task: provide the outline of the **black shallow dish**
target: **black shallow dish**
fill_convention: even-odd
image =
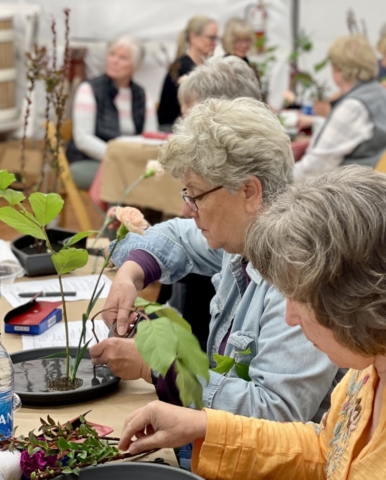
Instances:
[[[55,478],[55,480],[105,480],[109,478],[116,480],[200,480],[204,479],[192,473],[182,469],[151,463],[131,462],[129,463],[116,463],[108,465],[103,465],[81,469],[79,476],[71,475],[61,475]]]
[[[64,351],[65,347],[51,347],[17,352],[10,355],[14,365],[15,375],[15,392],[20,396],[23,406],[56,406],[79,403],[92,400],[111,393],[118,387],[120,379],[112,374],[106,366],[97,367],[95,376],[88,351],[85,355],[78,370],[77,377],[83,380],[83,386],[73,391],[48,391],[46,387],[46,381],[64,376],[65,372],[65,358],[44,359],[45,356]],[[77,348],[70,348],[71,356],[75,356]]]

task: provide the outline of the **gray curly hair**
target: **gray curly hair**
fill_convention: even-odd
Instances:
[[[351,350],[364,356],[385,355],[386,348],[386,176],[366,167],[351,165],[315,178],[306,182],[289,187],[249,228],[246,243],[246,254],[260,274],[286,296],[311,306],[319,323],[332,330],[337,341]]]
[[[232,192],[236,191],[252,176],[256,176],[260,179],[263,190],[263,201],[268,202],[271,197],[292,182],[294,161],[289,139],[275,114],[263,102],[250,98],[239,98],[234,100],[222,99],[209,99],[194,106],[183,120],[174,127],[174,133],[161,148],[159,158],[162,165],[176,178],[182,178],[191,173],[197,174],[214,186],[222,186]]]
[[[255,73],[247,63],[238,57],[234,56],[220,57],[210,59],[195,68],[180,85],[178,92],[178,99],[180,104],[190,104],[202,101],[208,98],[225,98],[232,99],[242,97],[250,97],[261,101],[261,94],[258,80]]]

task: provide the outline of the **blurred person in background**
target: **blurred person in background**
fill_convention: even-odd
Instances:
[[[75,182],[79,188],[89,189],[106,151],[108,141],[123,136],[138,135],[145,131],[152,131],[159,130],[153,101],[143,88],[132,80],[132,75],[139,67],[144,55],[143,50],[139,43],[127,34],[113,41],[109,47],[106,62],[106,73],[82,83],[78,88],[74,97],[72,118],[73,122],[73,138],[67,149],[67,156],[70,163],[71,172]]]
[[[231,18],[227,23],[222,38],[222,46],[226,56],[230,55],[234,55],[239,57],[249,64],[249,61],[247,55],[254,41],[254,35],[249,23],[239,18]]]
[[[203,15],[199,15],[190,19],[185,29],[179,34],[176,58],[174,62],[170,65],[169,70],[165,78],[161,94],[158,110],[158,121],[163,130],[170,130],[174,122],[181,114],[180,106],[178,100],[177,95],[179,83],[179,79],[190,72],[194,67],[201,64],[207,58],[213,55],[214,50],[217,44],[218,27],[216,21],[209,17]]]
[[[378,80],[380,81],[383,88],[386,88],[386,24],[381,28],[379,42],[378,40],[377,47],[378,51],[382,54],[382,58],[378,60],[379,72],[378,76]]]
[[[313,127],[313,137],[305,155],[295,164],[294,171],[295,181],[300,181],[312,176],[331,171],[337,167],[352,164],[357,164],[374,168],[386,147],[386,91],[382,88],[377,80],[378,76],[378,69],[377,58],[374,50],[366,38],[360,35],[337,38],[329,49],[328,57],[331,63],[333,80],[340,90],[341,96],[333,102],[331,111],[326,119],[318,117],[299,114],[298,128]]]

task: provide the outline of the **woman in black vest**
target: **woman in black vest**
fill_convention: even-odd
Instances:
[[[138,135],[145,131],[153,131],[158,129],[154,105],[150,97],[145,93],[144,89],[132,80],[132,74],[139,66],[143,56],[143,51],[137,42],[128,36],[121,36],[110,45],[108,52],[106,64],[106,73],[81,84],[76,93],[73,106],[73,139],[68,146],[67,153],[72,175],[79,188],[88,189],[104,157],[108,141],[121,136]]]
[[[163,85],[158,112],[158,121],[163,130],[170,130],[174,122],[181,114],[180,106],[177,97],[179,79],[190,72],[195,66],[201,64],[205,59],[213,54],[217,41],[218,28],[216,22],[211,18],[203,15],[199,15],[190,19],[186,27],[179,35],[176,59],[170,66]]]

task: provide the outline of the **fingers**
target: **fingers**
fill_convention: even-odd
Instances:
[[[119,449],[124,451],[128,449],[132,442],[132,437],[138,432],[144,431],[146,427],[150,421],[149,408],[150,403],[148,406],[139,409],[134,412],[126,418],[122,432],[120,441],[118,445]]]
[[[148,434],[138,439],[131,442],[129,449],[129,454],[136,455],[140,453],[155,449],[162,448],[166,448],[168,445],[168,435],[164,431],[159,431],[155,433],[148,435]]]
[[[110,339],[105,339],[99,343],[91,347],[90,347],[89,351],[93,365],[101,365],[106,364],[107,361],[106,357],[105,359],[106,355],[105,349],[106,350],[108,346],[108,340]]]

